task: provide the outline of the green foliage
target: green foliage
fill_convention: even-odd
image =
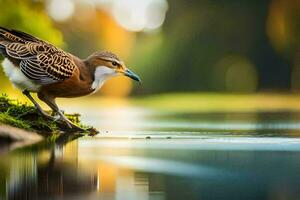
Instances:
[[[29,124],[24,123],[22,120],[18,120],[18,119],[11,116],[5,113],[0,113],[0,122],[4,124],[6,124],[20,128],[28,130],[30,130],[30,128]]]
[[[20,103],[19,101],[9,99],[5,94],[0,97],[0,124],[7,124],[19,128],[40,133],[49,136],[53,136],[57,135],[66,128],[58,122],[46,119],[39,115],[35,107]],[[82,127],[83,129],[87,127],[80,124],[79,114],[67,114],[66,116],[74,123]]]
[[[0,14],[1,12],[0,21],[0,25],[9,28],[13,28],[27,32],[50,42],[56,45],[61,46],[63,45],[63,40],[62,35],[59,31],[54,28],[50,19],[46,14],[40,4],[33,4],[28,1],[4,0],[0,0]]]

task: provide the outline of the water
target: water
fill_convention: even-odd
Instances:
[[[17,150],[1,156],[0,165],[0,199],[68,199],[142,200],[165,200],[222,199],[226,200],[241,199],[246,200],[273,199],[300,199],[300,176],[299,172],[300,164],[300,113],[293,112],[251,113],[188,113],[180,114],[148,110],[132,107],[103,109],[97,112],[86,108],[77,111],[82,113],[84,122],[95,125],[102,133],[93,138],[87,137],[64,144],[41,144]]]

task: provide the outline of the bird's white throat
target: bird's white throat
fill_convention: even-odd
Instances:
[[[112,69],[105,66],[98,66],[95,71],[94,78],[95,76],[94,82],[92,84],[92,89],[96,91],[95,92],[100,89],[104,82],[108,79],[112,77],[117,76],[117,73]]]

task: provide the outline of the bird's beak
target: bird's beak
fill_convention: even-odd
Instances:
[[[125,74],[123,75],[130,77],[132,79],[141,83],[141,80],[139,76],[130,70],[128,69],[126,69],[123,73]]]

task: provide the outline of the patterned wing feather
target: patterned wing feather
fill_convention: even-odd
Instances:
[[[32,36],[26,33],[14,30],[10,30],[6,29],[0,27],[0,37],[5,39],[0,40],[0,45],[4,46],[8,57],[19,61],[19,65],[22,72],[30,79],[40,84],[44,85],[62,81],[72,76],[73,73],[76,66],[71,56],[62,50],[46,42]]]

